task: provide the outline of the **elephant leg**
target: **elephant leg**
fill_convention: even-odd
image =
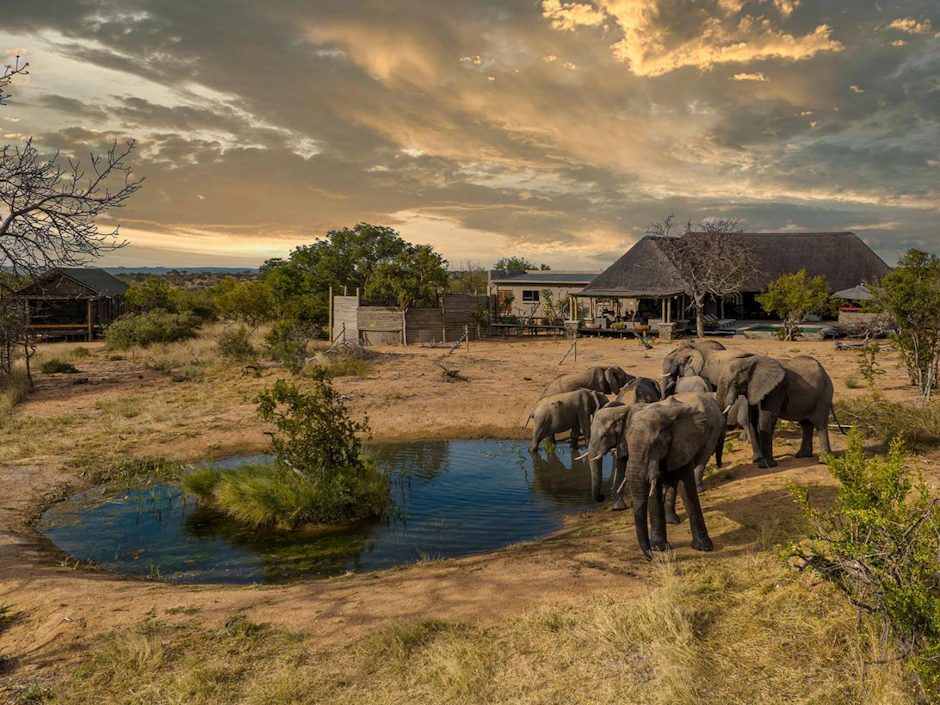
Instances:
[[[682,475],[682,499],[690,520],[690,527],[693,539],[692,546],[695,550],[704,551],[712,551],[713,543],[708,535],[697,491],[695,487],[694,472],[690,465]]]
[[[747,436],[752,446],[752,462],[759,463],[763,457],[760,441],[759,426],[759,412],[756,406],[748,406],[747,421]]]
[[[676,511],[676,505],[677,489],[675,485],[670,485],[665,488],[664,496],[665,524],[680,524],[681,520]]]
[[[620,488],[624,481],[626,473],[627,457],[622,457],[618,454],[614,459],[611,482],[611,492],[613,496],[613,501],[612,510],[617,511],[625,510],[627,508],[623,497],[623,492]]]
[[[761,458],[758,463],[758,467],[765,468],[772,468],[778,465],[773,456],[773,440],[775,428],[777,420],[777,415],[773,413],[761,410],[759,424],[759,446],[761,450]]]
[[[800,424],[802,436],[800,449],[795,455],[796,458],[802,458],[811,457],[813,454],[812,446],[815,429],[813,425],[810,421],[804,419],[799,422]]]
[[[541,442],[548,435],[546,426],[544,422],[536,418],[536,422],[533,431],[532,441],[529,447],[529,451],[533,453],[537,453]]]
[[[704,475],[706,468],[706,463],[704,462],[695,466],[694,473],[693,471],[697,492],[700,493],[704,492],[705,488],[703,482]]]
[[[648,510],[649,490],[649,482],[641,483],[631,484],[632,505],[633,505],[636,534],[641,551],[647,558],[651,557],[651,548],[647,517]]]
[[[670,548],[666,536],[666,528],[664,504],[664,487],[661,481],[657,480],[654,486],[651,494],[648,508],[650,527],[650,546],[652,551],[661,552],[667,552]]]
[[[831,454],[829,434],[829,425],[828,412],[821,422],[816,422],[815,427],[818,433],[820,449],[820,455]]]
[[[570,431],[570,445],[573,452],[577,450],[580,436],[580,428],[578,424],[575,424]]]

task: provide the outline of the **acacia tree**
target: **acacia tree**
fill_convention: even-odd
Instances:
[[[874,290],[876,300],[884,312],[892,318],[897,329],[891,340],[898,349],[912,382],[917,385],[924,399],[928,401],[938,382],[938,367],[940,363],[940,258],[934,254],[911,248],[899,261],[898,265]]]
[[[647,230],[648,234],[659,237],[659,247],[682,284],[685,294],[689,296],[695,309],[697,337],[704,338],[704,310],[709,296],[724,298],[728,294],[739,291],[746,279],[756,269],[753,251],[743,234],[743,227],[738,219],[709,219],[699,224],[699,230],[694,230],[690,220],[681,228],[672,213],[661,222],[651,224]]]
[[[382,263],[376,266],[366,286],[367,293],[371,296],[385,297],[394,301],[401,310],[402,320],[402,343],[407,345],[406,314],[410,308],[420,305],[436,305],[438,294],[446,290],[450,279],[447,270],[447,261],[434,251],[431,245],[410,246],[389,262]]]
[[[770,284],[766,292],[757,295],[756,299],[766,312],[776,315],[784,321],[784,339],[791,342],[798,333],[798,326],[811,314],[823,314],[831,309],[830,289],[824,276],[820,275],[808,279],[804,268],[797,273],[782,276]]]
[[[511,272],[519,272],[527,270],[536,270],[549,271],[551,267],[543,263],[537,265],[522,257],[512,256],[514,257],[504,257],[500,259],[494,264],[493,269],[500,272],[507,274]]]
[[[133,140],[120,147],[115,141],[104,155],[90,154],[86,162],[57,152],[46,157],[29,138],[24,145],[5,145],[0,152],[0,268],[6,275],[0,279],[0,288],[10,294],[25,277],[34,277],[55,266],[82,266],[92,259],[126,244],[119,236],[119,228],[100,230],[97,220],[113,209],[122,207],[125,201],[140,188],[143,180],[132,178],[128,158],[136,146]],[[6,312],[2,315],[5,321],[22,321],[21,325],[2,325],[3,347],[9,350],[12,335],[16,345],[21,345],[28,361],[32,346],[28,336],[25,312]],[[17,57],[15,63],[6,66],[0,78],[0,106],[11,96],[7,91],[15,77],[27,75],[27,65]],[[5,295],[0,302],[4,307],[20,306],[22,302]]]

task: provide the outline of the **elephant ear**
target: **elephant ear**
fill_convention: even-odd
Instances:
[[[610,393],[619,394],[621,390],[620,380],[618,378],[618,368],[612,367],[607,367],[604,372],[604,376],[609,388]]]
[[[700,351],[689,348],[684,351],[683,358],[680,364],[682,376],[686,376],[701,375],[704,368],[705,361],[704,356]]]
[[[660,404],[662,412],[669,418],[671,435],[671,441],[667,457],[667,463],[670,468],[677,468],[684,466],[693,461],[701,449],[704,439],[709,435],[711,430],[705,414],[698,410],[674,400]]]
[[[785,371],[781,364],[774,359],[764,356],[755,356],[746,359],[749,369],[749,376],[747,388],[747,397],[749,404],[756,405],[785,380]]]

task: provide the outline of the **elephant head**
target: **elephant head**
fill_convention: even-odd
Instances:
[[[635,404],[626,405],[619,402],[612,402],[596,413],[592,422],[590,438],[586,455],[589,459],[591,471],[593,497],[596,502],[602,502],[605,498],[601,491],[603,457],[612,450],[617,449],[618,458],[626,458],[626,449],[624,433],[629,421],[629,415],[636,406]]]
[[[604,369],[604,378],[607,388],[602,391],[613,394],[618,394],[632,382],[637,378],[627,373],[620,366],[609,366]]]
[[[771,392],[784,382],[786,373],[782,365],[772,358],[762,355],[754,355],[730,360],[723,366],[715,398],[726,414],[740,396],[745,396],[749,405],[756,406]]]
[[[674,484],[677,479],[683,479],[685,497],[695,492],[691,471],[695,461],[706,443],[710,430],[706,417],[702,412],[674,400],[666,401],[642,407],[630,415],[625,435],[628,456],[626,472],[626,480],[631,492],[637,536],[642,551],[648,556],[651,550],[666,550],[665,518],[662,491],[664,483]],[[704,525],[696,494],[694,503],[686,502],[686,507],[694,526]],[[708,550],[711,545],[706,533],[693,539],[693,547]],[[652,533],[652,545],[647,524],[648,509]],[[675,472],[685,472],[684,478],[666,474]]]
[[[601,392],[594,390],[582,389],[582,391],[586,392],[588,397],[588,404],[589,412],[592,416],[599,410],[605,407],[609,402],[607,395]]]
[[[684,346],[674,351],[665,357],[662,364],[661,389],[661,394],[664,399],[671,394],[678,377],[694,375],[700,375],[705,366],[705,357],[701,351],[691,346]]]

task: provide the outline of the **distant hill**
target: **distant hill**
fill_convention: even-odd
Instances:
[[[245,273],[258,274],[258,268],[245,267],[241,268],[233,267],[165,267],[161,266],[151,267],[135,267],[120,266],[116,267],[104,267],[105,271],[117,275],[143,274],[156,275],[162,275],[172,273],[197,273],[230,274]]]

